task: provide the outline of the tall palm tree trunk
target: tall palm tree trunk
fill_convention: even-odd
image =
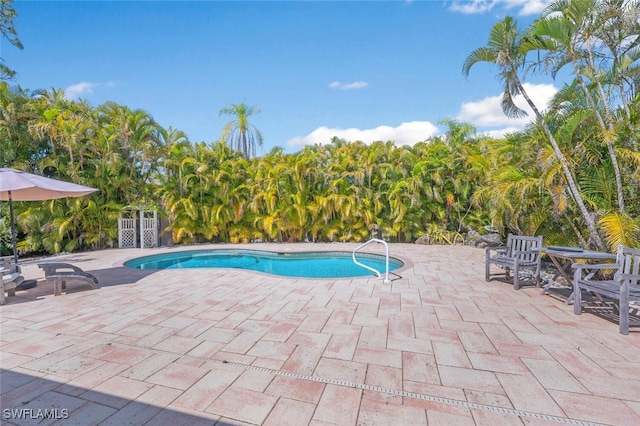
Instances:
[[[582,196],[569,165],[568,161],[562,152],[550,129],[544,120],[542,115],[527,93],[520,81],[516,76],[515,83],[523,96],[527,103],[534,112],[538,121],[541,125],[548,139],[561,166],[571,193],[573,198],[577,205],[590,232],[590,238],[597,248],[601,250],[605,248],[596,226],[595,220],[592,215],[586,207]]]

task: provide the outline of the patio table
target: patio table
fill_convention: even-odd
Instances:
[[[568,306],[573,300],[573,293],[574,289],[573,280],[573,274],[571,270],[571,265],[578,261],[583,261],[587,263],[600,262],[608,260],[616,260],[616,254],[591,250],[586,250],[574,247],[551,246],[542,248],[541,252],[549,257],[557,271],[553,279],[554,280],[560,276],[564,278],[568,287],[572,288],[572,293],[564,301]],[[542,294],[547,294],[554,295],[552,290],[555,288],[552,285],[553,282],[549,282],[543,287]]]

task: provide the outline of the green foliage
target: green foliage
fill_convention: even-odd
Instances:
[[[19,39],[17,32],[14,26],[14,21],[18,15],[13,6],[13,0],[0,0],[0,45],[3,39],[6,39],[11,44],[19,49],[23,49],[23,45]],[[10,80],[14,79],[16,72],[4,63],[4,59],[0,56],[0,80]]]

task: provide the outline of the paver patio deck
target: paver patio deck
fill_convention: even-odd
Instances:
[[[157,425],[324,424],[347,425],[468,425],[640,424],[640,329],[632,329],[628,336],[619,335],[616,323],[586,312],[576,317],[572,308],[530,286],[517,291],[501,281],[484,282],[484,250],[467,247],[390,244],[391,255],[407,261],[398,278],[388,285],[375,278],[341,279],[300,279],[270,276],[242,270],[132,270],[121,265],[128,258],[187,248],[116,249],[59,256],[56,260],[72,263],[97,276],[102,287],[95,291],[82,284],[68,284],[68,293],[55,297],[34,262],[23,265],[24,277],[41,280],[36,288],[19,292],[0,308],[0,400],[2,424]],[[353,250],[355,244],[254,244],[223,247],[278,251]]]

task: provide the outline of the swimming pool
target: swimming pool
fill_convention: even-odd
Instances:
[[[277,252],[237,249],[230,250],[193,250],[147,256],[125,261],[124,266],[139,269],[217,268],[230,268],[251,270],[279,276],[310,278],[341,278],[374,276],[372,272],[354,263],[350,252]],[[357,253],[357,260],[385,274],[385,257],[380,255],[364,253]],[[389,257],[389,270],[393,271],[405,265],[401,260]]]

